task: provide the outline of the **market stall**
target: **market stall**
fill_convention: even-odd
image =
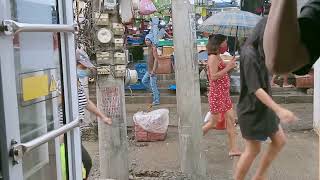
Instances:
[[[156,41],[159,58],[158,74],[169,74],[174,73],[174,53],[173,32],[171,12],[171,0],[152,0],[157,10],[150,14],[146,15],[146,13],[137,13],[132,24],[127,25],[127,29],[128,35],[126,44],[132,55],[132,62],[135,66],[141,68],[136,71],[143,73],[146,71],[141,69],[146,67],[146,61],[149,53],[144,41],[146,35],[152,33],[156,38],[153,40]],[[214,4],[206,6],[200,4],[196,6],[197,17],[196,15],[197,35],[197,47],[199,66],[199,74],[203,73],[201,77],[205,77],[207,64],[208,55],[206,51],[206,46],[208,42],[208,35],[213,33],[226,35],[233,43],[229,50],[232,55],[228,54],[223,55],[222,57],[227,63],[236,54],[238,38],[247,37],[251,30],[259,20],[260,17],[250,13],[241,11],[232,6],[233,10],[220,12],[216,11],[212,16],[208,17],[210,13],[212,13],[212,7],[218,7]],[[233,91],[238,92],[239,90],[239,73],[239,68],[231,74],[232,81],[235,81]],[[206,88],[207,84],[205,78],[200,78],[202,88]]]
[[[159,59],[158,68],[156,73],[161,74],[168,74],[173,73],[172,58],[173,52],[173,48],[167,48],[160,45],[160,40],[163,41],[171,40],[173,34],[171,12],[171,0],[139,0],[140,6],[136,12],[134,18],[131,23],[126,25],[126,46],[129,50],[130,57],[130,64],[131,68],[135,68],[138,72],[140,81],[135,85],[131,86],[131,89],[145,89],[141,83],[141,79],[147,68],[146,62],[149,55],[149,50],[145,43],[145,38],[147,34],[152,34],[153,39],[152,40],[158,47],[158,51]]]

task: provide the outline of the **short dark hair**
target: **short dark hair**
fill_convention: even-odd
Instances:
[[[265,60],[265,56],[263,44],[263,38],[267,21],[267,20],[266,16],[265,18],[261,19],[254,29],[253,31],[244,44],[244,47],[251,47],[255,49],[255,50],[258,54],[260,59],[264,61]]]
[[[208,52],[208,55],[214,54],[215,55],[219,54],[219,49],[221,44],[226,40],[227,40],[227,37],[221,34],[217,34],[213,35],[210,35],[209,38],[208,43],[206,47]]]

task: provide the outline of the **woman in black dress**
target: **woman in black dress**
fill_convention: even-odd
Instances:
[[[263,156],[253,180],[263,180],[267,179],[266,172],[271,163],[276,157],[283,147],[286,141],[285,135],[279,123],[279,120],[284,123],[292,122],[297,119],[294,114],[273,101],[271,97],[271,90],[268,71],[265,63],[265,59],[263,47],[263,35],[267,19],[265,18],[258,23],[252,35],[247,40],[242,48],[240,62],[241,84],[241,92],[238,107],[238,116],[241,132],[243,137],[246,141],[245,150],[242,154],[238,163],[235,178],[237,180],[243,180],[245,177],[252,163],[260,151],[261,145],[261,141],[264,141],[270,138],[272,142],[271,142],[267,151]]]

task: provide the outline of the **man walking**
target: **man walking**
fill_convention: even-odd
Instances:
[[[144,76],[142,80],[142,82],[146,87],[152,91],[153,99],[152,106],[160,105],[160,94],[157,85],[157,78],[156,73],[158,62],[158,57],[156,45],[154,42],[154,38],[152,34],[148,34],[145,39],[145,42],[148,47],[148,52],[149,56],[147,61],[148,67],[147,71]]]

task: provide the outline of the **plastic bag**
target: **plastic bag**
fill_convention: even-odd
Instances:
[[[203,69],[200,73],[200,80],[208,80],[206,71]]]
[[[206,117],[205,115],[204,123],[206,123],[210,120],[211,116],[211,112],[209,112],[211,111],[207,112]]]
[[[224,117],[224,113],[222,113],[220,117],[221,118],[216,121],[215,129],[218,130],[225,130],[227,125],[226,126],[226,121]],[[205,117],[204,122],[205,123],[207,123],[212,117],[212,115],[210,111],[208,112],[207,113]]]
[[[232,75],[230,76],[231,82],[231,92],[236,93],[240,93],[241,89],[241,83],[240,76],[236,76]]]
[[[143,15],[149,15],[157,11],[156,7],[155,6],[151,0],[141,0],[140,3],[140,14]]]
[[[165,109],[157,109],[159,110],[152,111],[148,113],[144,112],[139,112],[134,115],[133,118],[134,123],[140,126],[145,130],[149,132],[156,133],[166,133],[169,123],[169,110]]]

